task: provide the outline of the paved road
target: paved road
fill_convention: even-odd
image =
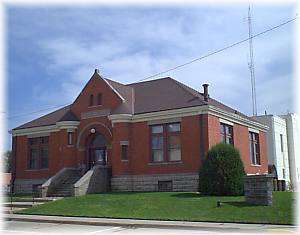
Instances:
[[[20,235],[26,235],[33,234],[31,235],[44,234],[61,234],[65,235],[70,234],[75,235],[79,234],[81,235],[116,234],[114,235],[133,234],[158,234],[169,235],[178,234],[183,235],[206,234],[219,234],[229,232],[232,234],[249,233],[249,231],[244,231],[239,229],[222,231],[218,230],[210,229],[206,229],[197,230],[193,229],[155,228],[145,228],[127,227],[105,226],[82,225],[68,224],[46,223],[29,222],[13,221],[5,221],[1,230],[0,231],[1,233],[9,235],[13,234]],[[275,233],[280,234],[285,233],[290,234],[295,232],[295,230],[289,229],[273,229],[271,230],[263,231],[259,234],[265,234]],[[254,235],[259,233],[259,231],[251,231]]]

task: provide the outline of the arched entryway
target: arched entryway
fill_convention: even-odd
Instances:
[[[89,139],[90,139],[87,143],[87,161],[86,165],[88,169],[90,169],[95,165],[106,165],[107,163],[107,141],[103,135],[99,133],[94,133],[96,134],[92,134]]]

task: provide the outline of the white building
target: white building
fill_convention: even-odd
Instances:
[[[263,123],[269,127],[267,134],[268,156],[269,165],[275,165],[276,169],[278,180],[286,180],[286,186],[289,186],[290,181],[289,158],[288,144],[287,133],[287,126],[286,121],[284,118],[274,115],[264,115],[255,117],[257,120]]]
[[[290,172],[290,176],[292,184],[295,187],[299,187],[300,177],[300,117],[296,114],[288,113],[287,115],[283,115],[280,117],[283,117],[286,121],[287,130],[288,146],[289,162]]]

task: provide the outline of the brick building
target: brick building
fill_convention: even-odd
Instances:
[[[203,85],[205,91],[201,93],[169,77],[155,80],[130,84],[126,85],[104,78],[96,71],[73,103],[68,106],[20,126],[12,130],[14,163],[14,173],[15,191],[29,191],[41,184],[46,195],[54,194],[61,190],[61,194],[81,194],[111,190],[116,191],[154,191],[163,190],[186,191],[196,191],[198,187],[198,173],[207,151],[210,147],[222,141],[232,144],[240,151],[247,174],[263,174],[267,172],[266,126],[243,114],[209,97],[208,90],[208,85]],[[105,182],[101,180],[105,175]]]

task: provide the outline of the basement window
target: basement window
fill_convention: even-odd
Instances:
[[[173,191],[173,188],[172,181],[158,181],[158,191],[164,192]]]

